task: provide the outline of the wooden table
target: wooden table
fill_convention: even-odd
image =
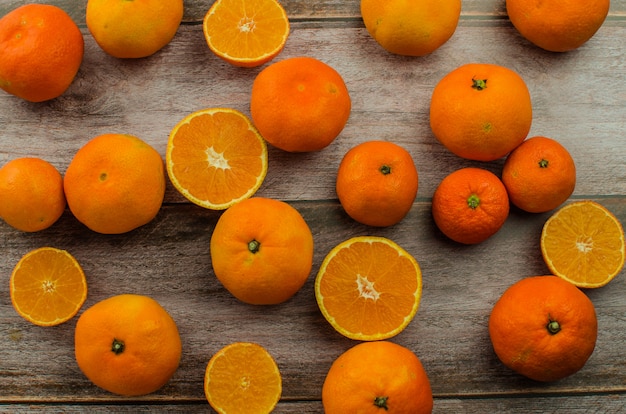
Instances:
[[[465,0],[458,30],[447,44],[426,58],[411,58],[389,55],[368,36],[360,17],[359,0],[283,0],[293,29],[279,60],[300,55],[313,56],[335,67],[345,79],[354,106],[346,128],[331,146],[316,153],[290,154],[270,147],[268,176],[256,195],[284,200],[299,210],[311,227],[315,240],[314,270],[302,291],[280,306],[256,307],[237,302],[214,278],[210,261],[208,240],[220,214],[188,203],[169,183],[164,204],[155,221],[126,235],[106,236],[89,231],[67,211],[53,228],[29,235],[0,223],[0,412],[52,411],[57,412],[108,411],[121,412],[212,412],[203,394],[203,374],[211,354],[232,341],[257,341],[273,354],[282,372],[284,389],[276,413],[322,413],[321,388],[328,368],[338,355],[356,343],[337,334],[319,313],[312,284],[322,259],[333,246],[354,235],[378,235],[391,238],[413,254],[422,267],[425,282],[419,312],[405,331],[391,340],[411,348],[421,359],[432,382],[436,413],[544,413],[626,412],[626,281],[624,272],[604,288],[587,292],[598,310],[599,335],[595,351],[581,372],[553,384],[539,384],[512,373],[498,361],[488,340],[487,321],[491,307],[506,287],[523,277],[548,273],[539,250],[539,232],[550,213],[528,215],[514,208],[501,231],[483,244],[468,247],[448,241],[435,227],[430,211],[432,193],[444,175],[464,166],[479,166],[499,174],[503,162],[480,163],[459,159],[437,143],[429,128],[428,111],[431,92],[438,80],[454,68],[469,62],[496,63],[517,71],[528,83],[535,109],[531,135],[553,136],[569,149],[577,164],[578,180],[572,200],[593,199],[602,203],[626,224],[626,142],[625,138],[626,78],[626,0],[614,0],[607,21],[592,40],[576,51],[560,54],[548,53],[524,41],[508,21],[503,0]],[[34,104],[0,93],[0,164],[21,156],[43,157],[64,172],[75,151],[94,136],[111,131],[135,134],[150,143],[164,156],[169,130],[188,113],[207,107],[231,107],[248,114],[251,83],[262,68],[238,69],[213,56],[203,38],[201,22],[212,0],[185,0],[185,19],[172,43],[154,56],[139,60],[120,60],[107,56],[95,43],[84,23],[85,0],[50,0],[70,13],[84,33],[86,50],[82,68],[66,94],[46,103]],[[81,373],[73,357],[73,332],[77,318],[52,329],[34,326],[20,318],[12,308],[7,281],[15,263],[29,250],[46,245],[66,249],[80,261],[87,275],[90,293],[83,309],[106,297],[126,292],[150,295],[159,301],[178,322],[184,348],[180,367],[169,383],[158,392],[141,398],[121,398],[94,387]],[[355,144],[372,139],[390,140],[406,147],[413,156],[420,175],[419,194],[409,215],[397,226],[381,229],[359,225],[345,215],[334,192],[336,170],[345,152]],[[1,16],[26,1],[6,0],[0,4]]]

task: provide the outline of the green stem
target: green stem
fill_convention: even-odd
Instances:
[[[479,91],[480,91],[486,88],[487,86],[487,79],[478,79],[472,78],[472,83],[473,81],[472,88],[473,88]]]
[[[391,167],[387,165],[382,165],[379,170],[383,175],[387,175],[391,173]]]
[[[476,209],[480,204],[480,199],[476,194],[472,194],[467,200],[467,202],[468,206],[472,209]]]
[[[117,355],[122,354],[120,353],[124,352],[125,346],[124,342],[115,338],[114,337],[112,344],[111,351]]]
[[[375,407],[384,409],[386,412],[388,409],[387,403],[388,397],[389,396],[379,396],[374,398],[374,405]]]
[[[252,241],[248,242],[248,248],[251,253],[255,254],[259,251],[261,243],[256,240],[253,239]]]

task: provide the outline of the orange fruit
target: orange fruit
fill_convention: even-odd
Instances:
[[[338,170],[336,182],[336,190],[340,203],[349,216],[355,220],[366,225],[383,227],[393,225],[401,221],[411,209],[418,190],[418,173],[410,153],[402,147],[391,142],[379,141],[367,141],[352,148],[344,155]]]
[[[220,58],[233,65],[243,67],[256,67],[268,62],[274,58],[281,52],[285,45],[290,32],[290,26],[287,14],[278,0],[216,0],[206,14],[203,21],[203,32],[209,49]]]
[[[81,31],[69,15],[62,9],[56,6],[41,4],[27,4],[17,8],[0,18],[0,88],[11,94],[32,102],[40,102],[53,99],[63,94],[73,82],[82,62],[84,51],[84,41]]]
[[[87,297],[87,282],[82,268],[73,256],[66,251],[50,247],[43,247],[31,251],[23,256],[14,267],[10,279],[10,295],[13,306],[20,316],[32,323],[41,326],[55,326],[67,321],[77,314]]]
[[[607,209],[599,203],[589,200],[584,200],[571,203],[559,209],[547,220],[542,229],[540,245],[544,261],[552,273],[564,279],[581,288],[596,288],[606,285],[622,271],[626,254],[623,227],[619,220]]]
[[[262,136],[273,146],[289,152],[299,152],[318,151],[330,145],[343,129],[347,122],[351,109],[351,100],[342,76],[332,67],[316,59],[308,57],[294,57],[274,63],[264,69],[256,76],[252,87],[250,108],[252,120]]]
[[[122,294],[99,301],[81,314],[75,327],[75,356],[79,367],[86,377],[97,386],[112,393],[128,396],[136,396],[148,394],[156,391],[166,384],[177,370],[182,352],[182,346],[176,323],[165,309],[155,300],[147,296],[131,294]]]
[[[539,213],[553,210],[567,200],[574,190],[576,182],[576,170],[574,161],[567,149],[557,141],[546,137],[538,136],[527,139],[510,153],[504,164],[502,174],[502,180],[506,188],[511,202],[520,209],[533,213]]]
[[[459,67],[450,72],[439,81],[433,90],[430,106],[430,126],[437,140],[453,153],[464,158],[480,161],[493,161],[506,155],[520,144],[528,135],[532,121],[532,109],[530,93],[524,80],[515,72],[503,66],[488,64],[470,63]]]
[[[106,53],[117,58],[143,58],[154,54],[168,44],[174,37],[182,20],[184,11],[183,0],[88,0],[86,7],[86,23],[90,32],[97,43]]]
[[[610,0],[591,0],[587,1],[571,0],[562,0],[558,2],[546,2],[539,0],[506,0],[506,9],[511,22],[521,35],[535,45],[552,52],[564,52],[578,48],[588,41],[599,30],[606,18],[609,10]]]
[[[465,244],[476,244],[484,241],[495,234],[503,225],[509,215],[509,199],[504,185],[496,175],[484,169],[468,167],[453,172],[444,178],[440,183],[434,193],[432,201],[432,214],[437,227],[448,237],[457,242]]]
[[[313,254],[313,236],[306,222],[297,210],[285,202],[268,198],[254,197],[234,204],[221,215],[214,229],[210,243],[210,251],[213,269],[217,278],[232,295],[245,303],[261,305],[282,303],[290,298],[304,285],[312,268]]]
[[[414,317],[418,309],[422,290],[422,277],[421,270],[416,260],[405,250],[394,242],[386,238],[373,236],[358,236],[342,242],[333,248],[327,255],[321,265],[315,281],[315,295],[321,313],[336,331],[351,339],[367,341],[387,339],[396,335],[405,329]]]
[[[431,414],[433,407],[433,397],[429,379],[421,362],[411,350],[401,345],[386,341],[375,341],[357,344],[340,355],[332,364],[326,375],[322,390],[322,401],[325,414],[366,413],[381,413],[386,412],[394,413]]]
[[[77,151],[67,169],[64,178],[64,188],[69,208],[78,220],[94,231],[106,234],[118,234],[131,231],[153,220],[159,211],[164,197],[165,187],[165,170],[161,156],[154,148],[135,136],[124,134],[104,134],[94,138]]]
[[[246,115],[236,110],[225,108],[210,108],[193,112],[182,119],[173,129],[170,134],[166,152],[167,172],[172,183],[179,192],[193,203],[208,209],[223,210],[238,202],[250,197],[256,192],[263,182],[267,173],[268,163],[268,156],[266,144]]]
[[[375,39],[378,44],[391,53],[410,56],[423,56],[433,52],[444,44],[452,37],[457,27],[461,11],[461,0],[433,0],[414,2],[403,0],[361,0],[360,5],[361,14],[368,33]]]
[[[279,368],[269,352],[259,344],[244,342],[236,342],[226,346],[213,355],[207,366],[204,381],[204,388],[206,397],[212,408],[220,414],[268,414],[272,412],[280,398],[282,391],[282,381]]]
[[[0,218],[16,229],[27,232],[34,232],[46,229],[56,222],[64,212],[66,203],[63,187],[63,178],[55,167],[43,159],[26,157],[10,160],[0,170]]]
[[[524,278],[510,286],[497,301],[491,312],[489,320],[489,334],[495,353],[504,365],[518,373],[534,380],[546,382],[559,380],[575,373],[583,367],[594,350],[597,336],[597,321],[594,306],[590,299],[574,285],[555,276],[550,275]]]

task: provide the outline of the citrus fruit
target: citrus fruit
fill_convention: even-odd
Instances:
[[[257,75],[252,85],[250,109],[252,120],[262,136],[273,146],[289,152],[304,152],[321,150],[331,144],[344,128],[350,115],[351,101],[347,88],[341,75],[333,68],[325,63],[311,57],[294,57],[271,64]]]
[[[32,102],[40,102],[56,98],[64,93],[72,83],[81,65],[84,52],[84,42],[82,33],[70,16],[62,9],[54,5],[36,4],[26,4],[11,11],[0,19],[0,88],[11,94]]]
[[[576,169],[574,161],[567,149],[556,140],[540,136],[527,139],[509,154],[503,166],[502,179],[512,204],[525,211],[533,213],[539,213],[549,211],[554,209],[566,201],[573,192],[576,184]]]
[[[304,285],[311,271],[313,258],[313,237],[310,229],[305,220],[295,208],[283,201],[259,197],[254,197],[235,204],[222,213],[214,229],[210,242],[210,251],[213,269],[217,278],[232,295],[246,303],[260,305],[278,304],[288,300]]]
[[[268,62],[277,56],[285,46],[290,30],[290,26],[287,14],[278,0],[216,0],[206,14],[203,21],[203,30],[204,36],[210,50],[220,58],[233,65],[243,67],[256,67]]]
[[[431,96],[430,111],[430,126],[437,140],[453,153],[463,158],[480,161],[493,161],[506,155],[520,144],[528,135],[532,121],[532,109],[530,93],[524,80],[515,72],[505,67],[492,64],[469,63],[456,68],[443,77],[436,85]]]
[[[340,203],[349,216],[361,223],[372,226],[391,226],[401,221],[411,209],[418,190],[418,173],[410,153],[402,147],[391,142],[377,141],[367,141],[352,148],[345,154],[338,169],[336,183],[336,190]]]
[[[342,242],[333,248],[323,260],[315,281],[315,294],[320,311],[334,329],[350,339],[369,341],[387,339],[396,335],[405,329],[414,317],[418,309],[422,290],[422,277],[421,270],[417,262],[406,250],[387,238],[374,236],[358,236]]]
[[[403,0],[361,0],[360,5],[361,14],[368,33],[375,39],[378,44],[391,53],[410,56],[424,56],[434,51],[443,45],[452,37],[457,27],[461,11],[461,0],[431,0],[415,2]]]
[[[96,42],[106,53],[117,58],[143,58],[154,54],[168,44],[174,37],[182,20],[184,11],[183,0],[88,0],[86,7],[86,23],[89,30]]]
[[[64,212],[66,203],[63,187],[63,178],[57,169],[47,161],[37,158],[26,157],[10,160],[0,170],[0,218],[16,229],[27,232],[34,232],[46,229],[56,222]]]
[[[553,275],[527,277],[510,286],[497,301],[491,312],[489,319],[489,334],[496,354],[503,364],[518,373],[534,380],[546,382],[559,380],[575,373],[583,367],[594,350],[597,336],[597,321],[594,306],[590,299],[574,285]]]
[[[166,152],[167,172],[172,183],[178,191],[190,201],[205,208],[216,210],[223,210],[238,202],[250,197],[256,192],[263,182],[267,173],[268,163],[268,156],[266,144],[246,115],[236,110],[225,108],[210,108],[193,112],[182,119],[173,129],[170,134]]]
[[[204,384],[205,395],[212,408],[220,414],[270,414],[281,397],[282,389],[282,381],[279,368],[269,352],[259,344],[246,342],[237,342],[228,345],[221,349],[211,357],[206,369]]]
[[[112,393],[128,396],[136,396],[148,394],[156,391],[166,384],[177,370],[182,352],[182,346],[176,323],[165,309],[154,299],[144,295],[122,294],[99,301],[81,314],[75,327],[75,356],[79,367],[86,377],[97,386]]]
[[[376,413],[380,412],[422,414],[432,413],[433,399],[429,378],[420,360],[411,350],[401,345],[387,341],[361,342],[350,348],[335,359],[327,373],[322,389],[322,401],[325,414],[364,413]]]
[[[73,256],[66,251],[50,247],[43,247],[31,251],[23,256],[14,268],[10,278],[10,295],[13,306],[19,315],[36,325],[43,326],[55,326],[67,321],[77,314],[87,297],[87,282],[82,268]]]
[[[506,0],[506,9],[511,22],[521,35],[535,45],[552,52],[565,52],[578,48],[588,41],[599,30],[606,18],[609,10],[610,0],[591,0],[587,1],[571,0],[562,0],[558,2],[546,2],[539,0]]]
[[[475,244],[480,243],[497,233],[507,219],[509,212],[509,199],[504,185],[498,177],[489,171],[480,168],[466,167],[453,172],[446,176],[440,183],[434,193],[432,201],[432,214],[437,227],[448,237],[457,242],[465,244]]]
[[[622,271],[626,254],[623,227],[619,220],[607,209],[599,203],[589,200],[583,200],[568,204],[558,210],[547,220],[542,229],[540,245],[544,261],[552,273],[582,288],[596,288],[606,285]]]
[[[153,220],[159,211],[164,197],[165,187],[165,170],[161,156],[154,148],[137,137],[125,134],[103,134],[92,139],[76,152],[66,171],[64,178],[64,188],[69,208],[76,218],[93,231],[106,234],[118,234],[131,231]]]

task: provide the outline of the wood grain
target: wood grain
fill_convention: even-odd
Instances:
[[[289,40],[279,59],[303,55],[313,56],[333,66],[344,76],[354,106],[346,128],[331,146],[317,153],[291,154],[270,147],[269,174],[257,195],[285,200],[299,210],[311,227],[315,241],[314,268],[306,285],[292,300],[278,306],[258,307],[242,304],[229,295],[214,277],[209,256],[210,234],[221,213],[191,205],[168,184],[165,203],[155,221],[126,235],[106,236],[89,231],[68,212],[52,228],[36,234],[21,233],[0,222],[0,361],[0,412],[29,412],[33,411],[210,412],[202,391],[203,372],[211,355],[227,343],[240,340],[260,342],[274,355],[283,375],[284,393],[276,413],[322,413],[321,386],[332,360],[355,343],[335,333],[318,311],[313,290],[313,279],[326,253],[339,242],[356,235],[372,234],[392,238],[417,258],[424,275],[424,289],[419,311],[407,329],[392,340],[413,349],[428,371],[435,396],[435,412],[565,413],[620,412],[626,401],[626,288],[623,272],[605,288],[587,291],[597,308],[600,330],[597,347],[584,369],[575,375],[553,384],[539,384],[517,376],[499,363],[491,347],[485,325],[492,305],[507,286],[523,277],[548,273],[539,250],[539,232],[550,213],[532,215],[513,209],[501,232],[478,246],[462,246],[449,241],[436,229],[430,214],[430,197],[443,176],[463,166],[479,166],[499,174],[503,160],[487,163],[470,162],[451,155],[434,138],[427,123],[430,94],[438,80],[460,64],[477,61],[500,64],[516,70],[527,81],[535,108],[531,134],[555,137],[569,149],[577,163],[578,181],[572,200],[593,199],[602,203],[626,224],[626,144],[624,140],[626,93],[623,40],[626,36],[626,0],[612,1],[610,17],[586,46],[563,55],[544,52],[524,41],[508,22],[503,0],[465,0],[460,24],[453,38],[435,53],[421,59],[388,55],[371,39],[361,23],[358,1],[283,1],[293,25]],[[126,132],[142,137],[164,155],[170,129],[189,112],[212,106],[228,106],[249,114],[249,90],[260,69],[234,68],[214,57],[205,45],[200,22],[213,1],[185,1],[185,19],[172,43],[154,56],[139,60],[117,60],[99,50],[84,23],[84,0],[54,0],[76,20],[85,36],[85,60],[75,81],[63,97],[36,105],[0,93],[0,165],[20,156],[40,156],[64,172],[74,152],[95,135],[108,132]],[[29,250],[45,245],[68,249],[86,269],[90,294],[83,309],[108,296],[127,292],[147,294],[161,302],[178,323],[183,341],[183,356],[179,370],[165,387],[153,394],[135,399],[120,398],[96,388],[81,374],[73,358],[73,329],[77,319],[50,329],[30,325],[13,311],[7,283],[14,264]],[[344,153],[357,143],[372,139],[392,140],[410,150],[420,174],[419,194],[409,215],[400,224],[383,230],[359,225],[346,216],[334,195],[335,172]],[[11,0],[0,3],[0,15],[26,2]]]

